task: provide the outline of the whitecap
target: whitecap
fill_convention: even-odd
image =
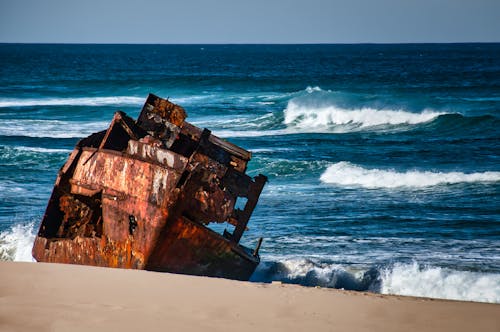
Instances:
[[[305,91],[310,94],[316,92],[321,92],[325,90],[322,90],[319,86],[315,86],[313,87],[309,86],[307,87],[306,87]]]
[[[365,268],[332,263],[324,263],[302,258],[283,258],[276,261],[269,261],[261,263],[251,278],[251,281],[264,282],[281,281],[287,283],[300,284],[306,286],[317,286],[353,290],[368,291],[385,294],[412,296],[480,302],[500,303],[500,273],[493,273],[464,271],[433,266],[424,266],[417,263],[398,263],[376,268]]]
[[[496,273],[486,273],[466,271],[460,271],[437,267],[424,267],[415,262],[411,264],[397,263],[391,267],[384,269],[381,274],[381,293],[446,299],[483,302],[500,303],[500,274]]]
[[[52,153],[69,153],[73,150],[68,149],[52,148],[33,147],[23,146],[17,146],[12,149],[22,152],[35,153],[49,154]]]
[[[305,105],[291,99],[284,111],[284,123],[288,128],[292,128],[301,132],[330,132],[335,130],[340,131],[350,131],[358,129],[365,129],[370,127],[404,125],[412,125],[429,122],[435,119],[444,113],[427,110],[420,113],[415,113],[402,110],[381,109],[377,109],[365,107],[356,109],[349,109],[340,107],[333,105]]]
[[[129,96],[113,96],[111,97],[87,97],[65,98],[42,98],[38,99],[34,98],[20,99],[21,98],[13,99],[15,98],[0,99],[0,108],[9,107],[22,107],[45,106],[95,106],[118,105],[140,105],[144,102],[144,98]]]
[[[35,238],[34,223],[30,223],[28,224],[16,224],[9,229],[0,233],[0,261],[25,261],[29,262],[33,261],[31,250],[32,252],[33,243]]]
[[[383,188],[414,187],[419,188],[447,184],[482,182],[496,182],[500,181],[500,172],[491,171],[487,172],[466,173],[460,172],[448,172],[412,171],[400,172],[393,170],[384,170],[375,168],[369,169],[347,162],[343,161],[329,166],[319,178],[324,183],[345,186],[357,186],[367,188]]]
[[[85,137],[92,133],[107,129],[109,122],[100,121],[96,122],[82,122],[72,121],[50,120],[20,119],[7,119],[0,122],[0,136],[15,136],[36,137],[59,138],[76,138]]]

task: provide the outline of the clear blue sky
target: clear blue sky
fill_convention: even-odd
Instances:
[[[0,0],[0,42],[108,43],[383,43],[418,42],[500,42],[500,0],[299,0],[183,0],[179,1],[157,0],[128,1],[119,0]]]

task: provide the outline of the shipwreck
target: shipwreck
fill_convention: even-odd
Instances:
[[[38,261],[137,269],[248,280],[260,261],[258,253],[262,239],[258,241],[255,249],[246,248],[239,243],[267,179],[263,174],[252,178],[246,174],[247,164],[251,157],[250,152],[215,136],[207,129],[201,129],[184,120],[187,116],[184,108],[150,93],[136,121],[122,112],[116,112],[108,129],[91,135],[80,140],[59,172],[32,250],[33,257]],[[216,232],[207,226],[211,223],[229,223],[232,231]]]

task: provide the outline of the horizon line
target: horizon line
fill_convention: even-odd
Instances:
[[[422,45],[429,44],[427,45],[436,44],[500,44],[500,41],[471,41],[449,42],[337,42],[339,43],[331,42],[291,43],[273,43],[269,42],[259,43],[152,43],[146,42],[142,43],[136,42],[125,43],[117,42],[4,42],[0,41],[0,45],[79,45],[161,45],[184,46],[194,45],[193,46],[203,45],[224,46],[267,45],[271,46],[275,45],[277,46],[281,45],[285,46],[314,45]]]

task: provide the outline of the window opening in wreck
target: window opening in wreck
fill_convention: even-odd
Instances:
[[[221,235],[225,235],[223,234],[228,233],[232,234],[234,232],[235,226],[226,222],[222,223],[211,222],[213,223],[207,223],[206,227],[215,232]]]
[[[238,197],[235,204],[234,208],[237,209],[244,210],[246,205],[248,201],[248,198],[244,197]]]

